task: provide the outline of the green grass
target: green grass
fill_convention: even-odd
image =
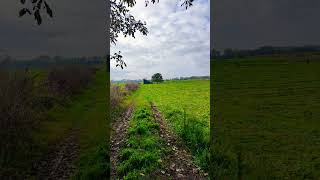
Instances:
[[[140,89],[132,97],[136,102],[138,104],[147,104],[151,102],[155,103],[173,129],[184,141],[184,142],[191,151],[195,157],[195,162],[199,165],[206,171],[208,171],[209,167],[207,162],[209,161],[209,153],[210,111],[210,80],[185,80],[183,81],[168,81],[158,84],[153,84],[141,85]]]
[[[150,107],[138,107],[134,112],[133,117],[130,122],[130,127],[128,131],[126,143],[126,147],[121,150],[119,156],[120,162],[116,169],[119,177],[125,179],[141,179],[148,178],[148,176],[156,170],[161,169],[163,165],[162,162],[162,158],[169,152],[167,148],[165,148],[163,139],[160,138],[159,133],[160,128],[158,123],[154,121]]]
[[[320,61],[310,61],[309,64],[302,60],[278,57],[274,58],[253,58],[237,60],[211,61],[211,75],[213,83],[212,89],[214,113],[212,135],[213,133],[212,174],[216,179],[237,179],[240,175],[244,179],[315,179],[320,177],[320,124],[319,120],[320,114],[320,70]]]
[[[54,143],[66,137],[70,128],[76,128],[80,129],[79,139],[80,149],[80,153],[79,158],[76,163],[76,172],[73,178],[76,179],[85,179],[106,178],[109,167],[108,154],[107,133],[108,129],[106,117],[106,94],[107,90],[106,83],[107,82],[105,69],[100,69],[96,74],[92,82],[81,93],[70,98],[70,102],[68,102],[67,106],[56,105],[49,113],[49,120],[42,122],[40,131],[35,134],[35,137],[40,144],[41,148],[41,152],[46,152],[49,145]]]
[[[74,177],[76,179],[107,179],[108,175],[109,164],[108,149],[109,148],[107,139],[108,139],[107,133],[108,129],[108,125],[106,117],[106,93],[107,89],[106,85],[107,79],[105,69],[103,69],[98,72],[94,81],[90,87],[80,96],[78,98],[77,105],[70,110],[70,116],[76,120],[76,125],[82,129],[80,137],[80,158],[77,163],[77,171]]]

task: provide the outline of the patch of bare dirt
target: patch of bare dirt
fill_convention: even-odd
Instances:
[[[111,172],[111,179],[116,179],[117,176],[116,171],[116,166],[118,163],[118,155],[121,149],[125,144],[125,137],[127,133],[127,131],[129,127],[129,122],[132,115],[133,110],[133,106],[131,104],[126,110],[123,115],[123,116],[119,118],[116,122],[113,123],[112,127],[112,131],[110,145],[110,152]]]
[[[78,156],[80,148],[78,142],[78,137],[80,129],[72,128],[69,132],[66,138],[62,141],[51,147],[49,151],[35,166],[37,179],[58,180],[63,180],[70,179],[75,170],[74,163]]]
[[[208,174],[203,172],[200,168],[195,165],[192,160],[192,155],[188,151],[181,138],[178,137],[170,128],[166,122],[164,118],[160,112],[153,103],[151,106],[154,118],[159,123],[160,127],[160,135],[165,141],[168,147],[172,149],[173,153],[166,157],[165,162],[167,169],[155,172],[153,175],[157,179],[176,179],[174,180],[187,179],[194,180],[209,179]]]

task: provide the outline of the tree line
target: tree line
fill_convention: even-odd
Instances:
[[[293,46],[283,47],[267,46],[263,46],[256,49],[237,49],[227,48],[221,51],[214,49],[212,49],[210,53],[211,59],[224,59],[239,58],[243,58],[253,56],[267,55],[284,54],[290,54],[307,53],[320,52],[320,46]]]

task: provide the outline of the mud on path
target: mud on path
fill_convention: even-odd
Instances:
[[[35,166],[36,175],[37,179],[60,180],[70,179],[74,172],[75,168],[74,163],[77,158],[79,154],[80,147],[78,143],[78,138],[80,129],[76,128],[71,128],[63,141],[61,141],[49,148],[48,153],[44,155],[44,156]]]
[[[209,179],[208,174],[203,172],[200,168],[195,165],[192,160],[192,155],[188,151],[181,138],[180,138],[171,130],[166,121],[160,112],[154,104],[151,104],[153,115],[155,119],[160,125],[160,135],[165,141],[167,146],[173,150],[173,153],[166,157],[164,161],[166,164],[166,169],[159,172],[158,171],[152,176],[162,179],[188,179],[192,180],[205,179]]]
[[[125,137],[127,133],[127,131],[129,127],[129,122],[133,112],[133,105],[130,105],[123,114],[123,116],[119,118],[116,122],[113,123],[112,127],[112,131],[110,139],[110,152],[111,172],[111,179],[116,179],[117,176],[116,171],[116,167],[118,163],[118,155],[120,151],[125,144]]]

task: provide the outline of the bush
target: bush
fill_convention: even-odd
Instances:
[[[37,110],[37,104],[35,100],[37,99],[39,93],[37,91],[34,79],[28,71],[10,72],[1,71],[0,76],[0,135],[1,139],[0,144],[0,166],[2,167],[0,173],[0,178],[6,174],[10,174],[10,176],[17,176],[23,173],[15,174],[17,173],[16,169],[27,160],[30,156],[34,147],[31,134],[32,130],[36,128],[42,117],[42,113]]]
[[[139,84],[135,83],[129,83],[125,85],[125,90],[128,92],[133,92],[137,90],[138,90],[139,86]]]
[[[121,91],[121,87],[116,85],[112,85],[110,91],[110,99],[111,109],[113,109],[117,107],[119,105],[123,98],[123,95]]]
[[[69,96],[77,92],[85,87],[90,81],[95,73],[96,69],[92,69],[84,66],[78,65],[69,65],[64,67],[54,68],[49,71],[46,82],[50,92],[57,94],[65,96]]]

